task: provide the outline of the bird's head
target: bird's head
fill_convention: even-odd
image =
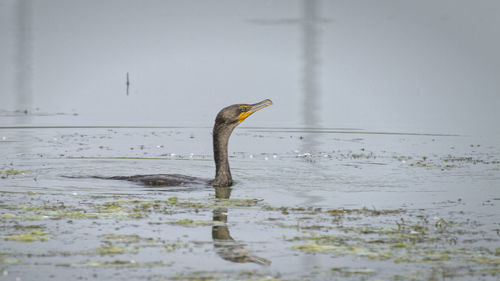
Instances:
[[[231,125],[235,127],[245,120],[249,116],[258,111],[272,104],[272,100],[267,99],[258,103],[252,104],[236,104],[223,108],[218,114],[215,120],[216,124],[222,124]]]

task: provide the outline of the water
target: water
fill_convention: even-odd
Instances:
[[[452,8],[444,1],[428,3],[401,3],[395,6],[391,1],[363,5],[333,1],[205,1],[201,3],[190,1],[148,1],[144,4],[133,1],[89,1],[67,4],[56,0],[44,1],[31,0],[9,1],[0,3],[0,32],[6,43],[0,45],[0,85],[1,109],[9,112],[26,110],[32,114],[66,114],[70,118],[45,118],[37,125],[212,126],[211,121],[219,109],[229,104],[254,102],[269,98],[279,105],[255,118],[249,126],[362,128],[372,130],[481,135],[500,137],[496,122],[500,117],[497,109],[500,104],[498,76],[500,72],[498,3],[483,4],[461,3]],[[4,125],[19,125],[20,120],[1,118]],[[127,95],[127,72],[129,76],[129,90]]]
[[[2,178],[1,206],[4,240],[1,245],[3,272],[10,278],[30,279],[34,275],[44,279],[84,278],[105,279],[187,279],[197,277],[220,279],[258,279],[263,278],[323,280],[327,278],[410,279],[449,278],[455,280],[478,278],[493,280],[497,279],[499,230],[498,217],[500,153],[498,146],[483,143],[471,136],[383,134],[356,130],[303,130],[291,128],[236,128],[230,143],[230,162],[236,183],[230,193],[205,187],[151,188],[127,182],[92,179],[69,179],[61,176],[99,175],[103,176],[157,173],[178,173],[207,178],[213,177],[214,169],[210,144],[210,128],[30,128],[26,129],[2,129]],[[15,241],[16,235],[28,234],[28,238],[34,242]],[[309,143],[315,143],[311,150],[300,150]],[[18,170],[19,174],[5,174],[10,169]]]
[[[457,3],[452,9],[443,1],[396,4],[386,1],[371,4],[331,1],[151,1],[98,1],[72,2],[23,0],[0,2],[0,33],[7,43],[0,46],[0,272],[4,280],[66,280],[71,279],[118,280],[498,280],[500,260],[500,149],[498,77],[499,68],[498,4]],[[251,116],[234,131],[229,144],[231,170],[235,184],[230,190],[200,186],[148,187],[129,182],[96,179],[86,177],[165,173],[214,178],[211,130],[218,110],[233,103],[254,103],[269,97],[275,104]]]

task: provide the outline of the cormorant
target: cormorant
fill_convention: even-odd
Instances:
[[[219,111],[215,120],[215,124],[213,128],[213,145],[214,159],[216,167],[216,174],[214,180],[208,180],[187,176],[175,174],[163,174],[143,175],[125,176],[103,177],[93,177],[103,179],[126,180],[154,186],[178,186],[198,184],[204,184],[211,185],[215,187],[229,187],[233,184],[228,159],[228,142],[231,134],[235,127],[244,121],[250,115],[272,104],[271,100],[267,99],[258,103],[252,104],[236,104],[228,106]]]

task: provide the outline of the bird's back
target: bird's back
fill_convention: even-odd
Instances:
[[[142,175],[124,176],[102,177],[97,177],[102,179],[123,180],[130,181],[144,184],[150,186],[176,186],[199,185],[211,185],[211,180],[183,175],[177,174],[151,174],[149,175]]]

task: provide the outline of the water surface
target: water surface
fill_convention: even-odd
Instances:
[[[3,275],[28,279],[35,275],[44,279],[118,279],[189,280],[193,278],[251,280],[274,278],[282,280],[322,280],[336,278],[353,279],[423,280],[434,279],[468,280],[473,279],[494,280],[498,278],[500,148],[469,136],[407,134],[346,129],[254,128],[236,128],[230,143],[230,162],[236,183],[231,190],[215,190],[209,187],[145,187],[134,183],[86,178],[66,178],[61,176],[104,176],[161,173],[177,173],[207,178],[214,177],[209,128],[5,128],[1,130],[1,184],[2,242],[0,247]]]

